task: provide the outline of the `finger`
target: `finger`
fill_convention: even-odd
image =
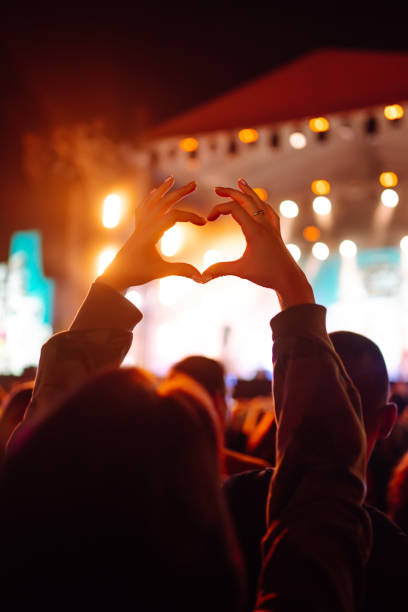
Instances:
[[[265,202],[261,199],[254,189],[249,185],[245,179],[241,178],[238,179],[238,184],[243,193],[244,193],[252,197],[252,198],[258,206],[258,210],[260,209],[264,209],[264,206]]]
[[[163,272],[161,275],[162,277],[169,276],[180,276],[192,279],[196,282],[202,283],[202,277],[199,271],[193,266],[189,264],[181,262],[163,262]]]
[[[151,190],[147,196],[145,197],[137,208],[137,211],[157,201],[171,188],[174,183],[174,176],[169,175],[159,186]]]
[[[201,216],[189,211],[174,209],[174,210],[160,218],[154,228],[154,236],[158,241],[163,233],[172,227],[175,223],[180,222],[189,222],[199,226],[202,226],[206,224],[206,219]]]
[[[266,214],[262,215],[257,215],[256,220],[260,222],[267,220],[271,221],[273,225],[280,229],[280,219],[278,215],[268,203],[262,200],[250,185],[243,178],[239,178],[238,183],[240,188],[244,192],[252,195],[257,200],[258,204],[258,210],[264,210]]]
[[[241,260],[235,260],[237,261],[220,262],[212,265],[208,268],[202,273],[202,283],[205,283],[216,278],[224,276],[231,275],[241,277],[242,267]]]
[[[222,197],[229,197],[240,204],[248,213],[252,215],[260,208],[256,199],[253,198],[250,194],[246,194],[241,191],[235,189],[229,188],[219,187],[215,187],[216,194]]]
[[[241,227],[243,232],[246,237],[250,236],[252,230],[256,229],[256,223],[250,215],[236,202],[231,201],[217,205],[212,209],[207,217],[209,221],[215,221],[221,215],[231,214],[231,215]]]
[[[163,214],[167,212],[174,204],[182,199],[191,193],[195,190],[197,185],[195,181],[191,181],[191,182],[169,193],[163,197],[152,202],[154,209],[155,213],[159,213]]]

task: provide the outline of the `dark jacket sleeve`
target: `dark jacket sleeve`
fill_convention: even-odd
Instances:
[[[262,543],[263,564],[256,610],[290,611],[307,610],[326,612],[357,610],[360,593],[362,569],[369,555],[371,544],[371,528],[368,515],[362,507],[365,491],[366,440],[362,422],[360,399],[329,339],[325,327],[325,308],[316,305],[307,304],[292,307],[278,314],[271,322],[273,334],[274,395],[277,424],[277,465],[270,487],[267,508],[267,530]]]
[[[132,343],[132,329],[142,318],[141,312],[126,298],[106,285],[96,281],[92,286],[68,331],[55,334],[43,345],[32,398],[27,408],[22,424],[13,434],[8,444],[8,453],[28,437],[36,426],[54,410],[57,405],[92,375],[106,368],[119,366],[126,355]]]

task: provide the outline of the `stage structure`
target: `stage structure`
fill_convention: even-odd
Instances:
[[[232,186],[242,176],[280,213],[284,240],[314,285],[319,302],[328,307],[329,329],[350,329],[369,335],[383,349],[392,378],[408,378],[408,173],[406,162],[408,155],[408,54],[323,50],[308,55],[158,127],[147,135],[144,152],[148,157],[152,185],[172,173],[178,185],[196,178],[199,190],[181,206],[206,214],[218,200],[212,186]],[[250,376],[261,368],[270,368],[270,332],[267,321],[279,310],[272,293],[239,279],[223,278],[201,287],[190,281],[171,277],[131,294],[145,312],[144,342],[137,332],[128,361],[139,361],[161,373],[173,362],[186,354],[201,353],[223,359],[233,375]],[[201,229],[179,225],[164,236],[160,247],[168,259],[189,261],[202,270],[215,261],[233,259],[242,253],[246,243],[233,220],[224,218]]]

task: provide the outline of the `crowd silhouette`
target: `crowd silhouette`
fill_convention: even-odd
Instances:
[[[176,189],[170,176],[144,199],[135,212],[135,230],[102,275],[95,280],[68,331],[56,334],[43,345],[35,383],[15,388],[3,401],[0,422],[0,516],[2,528],[0,591],[4,610],[79,610],[202,611],[365,611],[406,609],[405,581],[408,576],[408,450],[405,399],[390,396],[388,373],[380,350],[369,338],[346,331],[326,333],[325,308],[315,303],[313,289],[281,239],[279,215],[241,178],[237,188],[216,187],[223,201],[212,209],[207,219],[174,206],[197,188],[194,182]],[[282,311],[271,320],[273,347],[273,392],[236,400],[232,413],[227,406],[223,364],[198,354],[176,362],[162,380],[140,368],[120,368],[132,341],[132,331],[144,315],[122,295],[128,289],[168,275],[180,275],[202,284],[224,275],[235,275],[276,292]],[[200,226],[229,214],[240,225],[248,246],[238,261],[216,263],[201,274],[191,264],[163,261],[155,246],[164,232],[177,222],[189,222]]]

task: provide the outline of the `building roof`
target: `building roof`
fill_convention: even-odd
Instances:
[[[408,53],[365,51],[355,51],[335,49],[324,49],[310,53],[244,85],[157,126],[146,135],[150,140],[176,136],[181,136],[219,130],[256,126],[364,108],[381,104],[389,104],[408,99]]]

